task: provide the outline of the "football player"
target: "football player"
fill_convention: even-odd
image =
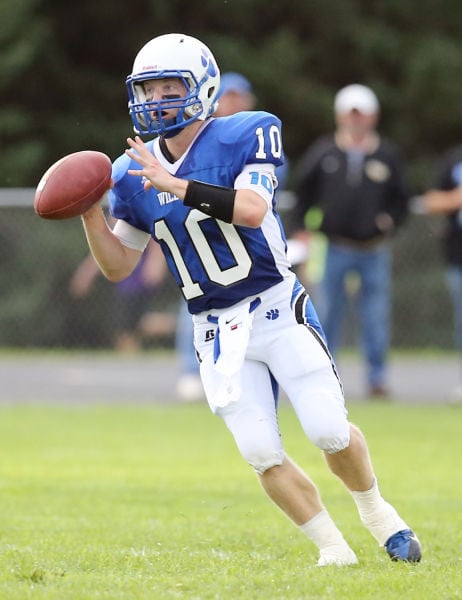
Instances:
[[[169,267],[189,307],[194,323],[194,336],[204,390],[211,410],[223,419],[244,459],[253,467],[266,493],[319,549],[318,566],[357,564],[356,556],[324,507],[314,482],[286,455],[278,425],[277,410],[278,385],[284,389],[309,439],[324,453],[331,471],[343,481],[356,503],[362,522],[393,560],[420,561],[420,544],[409,526],[380,494],[364,436],[357,427],[349,423],[341,385],[313,305],[292,270],[286,255],[286,240],[275,204],[276,170],[284,161],[280,119],[270,113],[258,111],[241,112],[227,117],[213,118],[220,81],[219,68],[210,50],[196,38],[181,34],[167,34],[152,39],[139,52],[127,80],[129,111],[137,135],[127,140],[129,148],[113,164],[113,187],[108,194],[112,214],[118,220],[113,230],[107,224],[101,206],[93,206],[82,218],[90,248],[103,273],[113,282],[125,278],[136,266],[151,236],[161,245]]]

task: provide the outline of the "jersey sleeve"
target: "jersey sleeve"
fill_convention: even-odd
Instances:
[[[248,189],[257,193],[264,199],[269,207],[271,207],[275,190],[278,184],[275,172],[275,167],[271,164],[266,163],[264,164],[247,164],[236,179],[234,185],[234,189]]]
[[[117,220],[112,232],[117,236],[123,245],[129,248],[143,252],[145,249],[151,237],[150,235],[132,226],[124,220]]]
[[[114,186],[108,193],[109,208],[112,216],[118,219],[122,219],[126,218],[130,199],[132,192],[129,185],[130,180],[127,179],[127,173],[130,163],[130,159],[127,155],[122,155],[113,163],[112,172],[112,178],[114,182]]]

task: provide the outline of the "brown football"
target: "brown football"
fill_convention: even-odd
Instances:
[[[36,189],[34,203],[35,212],[41,217],[47,219],[68,219],[82,214],[94,204],[99,201],[110,186],[112,166],[110,158],[105,153],[89,150],[84,150],[67,155],[60,159],[49,168],[42,177]]]

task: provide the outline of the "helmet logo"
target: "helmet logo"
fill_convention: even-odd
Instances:
[[[217,67],[212,55],[204,49],[202,49],[201,61],[207,73],[211,77],[215,77],[217,74]]]

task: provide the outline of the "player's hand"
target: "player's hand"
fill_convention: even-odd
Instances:
[[[138,163],[142,168],[138,170],[130,169],[127,171],[131,175],[145,178],[144,187],[146,191],[153,186],[160,191],[172,191],[175,185],[176,178],[167,171],[153,155],[138,135],[133,139],[127,137],[127,143],[131,148],[124,151],[130,158]]]
[[[103,208],[103,204],[107,197],[108,192],[113,188],[114,184],[114,180],[111,178],[108,189],[101,198],[101,199],[89,208],[86,212],[81,215],[86,221],[93,218],[99,218],[102,214],[104,217]]]

